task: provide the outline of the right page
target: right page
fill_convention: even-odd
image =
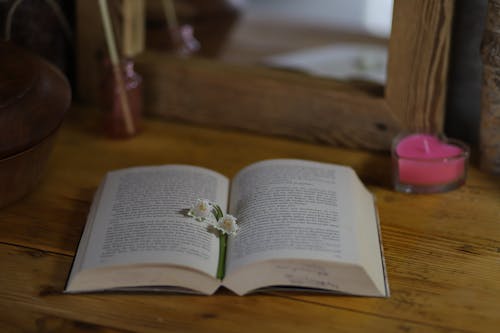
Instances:
[[[263,287],[277,286],[311,288],[361,295],[378,296],[388,296],[383,257],[380,241],[377,214],[372,195],[368,192],[352,169],[344,166],[300,160],[281,159],[265,161],[253,164],[239,172],[231,184],[230,213],[237,216],[240,229],[237,236],[229,238],[226,265],[226,277],[223,284],[240,295],[251,292]]]

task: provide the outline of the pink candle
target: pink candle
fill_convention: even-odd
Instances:
[[[396,189],[400,191],[421,193],[432,192],[440,192],[450,190],[459,186],[464,183],[469,152],[467,146],[456,140],[449,140],[445,138],[430,134],[419,133],[399,136],[393,144],[393,161],[395,169],[394,178]]]

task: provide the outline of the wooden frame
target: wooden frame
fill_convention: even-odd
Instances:
[[[443,129],[447,74],[454,0],[394,0],[392,32],[390,39],[387,84],[385,88],[341,82],[263,68],[246,68],[198,58],[183,59],[148,50],[137,57],[137,69],[143,75],[146,109],[147,113],[170,119],[175,119],[203,124],[255,131],[266,134],[279,135],[315,142],[378,150],[388,150],[393,137],[401,130],[416,130],[439,131]]]
[[[480,125],[480,165],[482,170],[495,174],[500,174],[500,56],[500,14],[498,9],[500,8],[500,0],[489,0],[488,3],[485,27],[482,41],[481,50],[483,65],[483,73]]]

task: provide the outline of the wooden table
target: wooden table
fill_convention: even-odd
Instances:
[[[218,332],[323,332],[497,332],[500,327],[500,179],[480,172],[475,167],[471,168],[466,186],[448,193],[432,195],[407,195],[394,192],[390,187],[390,159],[388,155],[320,146],[244,133],[148,120],[143,133],[132,140],[110,141],[98,133],[96,122],[86,115],[90,110],[74,108],[63,127],[43,181],[34,192],[21,201],[0,211],[1,258],[0,279],[0,331],[38,331],[47,332],[69,330],[87,332],[141,331]],[[186,163],[209,167],[230,177],[247,164],[260,160],[279,157],[309,159],[353,166],[377,198],[389,279],[392,295],[389,299],[285,293],[277,292],[238,297],[223,289],[210,297],[163,294],[110,294],[66,295],[62,292],[84,224],[92,196],[99,182],[107,171],[135,165]]]

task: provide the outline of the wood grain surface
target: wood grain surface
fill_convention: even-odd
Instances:
[[[471,167],[466,185],[452,192],[432,195],[407,195],[392,191],[390,184],[390,159],[389,155],[328,147],[281,139],[146,119],[144,132],[131,140],[111,141],[102,134],[100,121],[94,109],[74,108],[63,127],[48,165],[48,170],[39,187],[25,199],[0,211],[0,331],[31,331],[120,332],[124,331],[189,332],[363,332],[494,332],[500,325],[500,178],[480,172],[476,167]],[[68,295],[62,293],[95,189],[107,171],[131,166],[176,163],[192,164],[211,168],[230,177],[247,164],[268,158],[298,158],[349,165],[353,167],[377,198],[387,267],[392,294],[388,299],[276,292],[240,297],[222,289],[213,296],[131,293]]]
[[[144,102],[149,113],[168,119],[174,119],[214,126],[245,130],[294,138],[313,142],[379,150],[389,148],[391,140],[399,131],[399,124],[387,109],[381,88],[371,84],[352,85],[295,73],[277,71],[261,68],[223,64],[201,59],[181,59],[158,52],[144,52],[136,59],[137,71],[144,76]]]
[[[481,107],[480,138],[481,168],[486,171],[500,175],[500,1],[496,0],[490,0],[488,4],[486,24],[481,47],[481,51],[483,63],[483,77]]]
[[[386,90],[386,96],[390,109],[401,122],[404,128],[414,131],[423,131],[438,132],[443,129],[444,109],[446,98],[446,82],[448,75],[448,66],[454,3],[454,0],[436,1],[426,0],[424,1],[395,1],[389,50],[388,79]]]

